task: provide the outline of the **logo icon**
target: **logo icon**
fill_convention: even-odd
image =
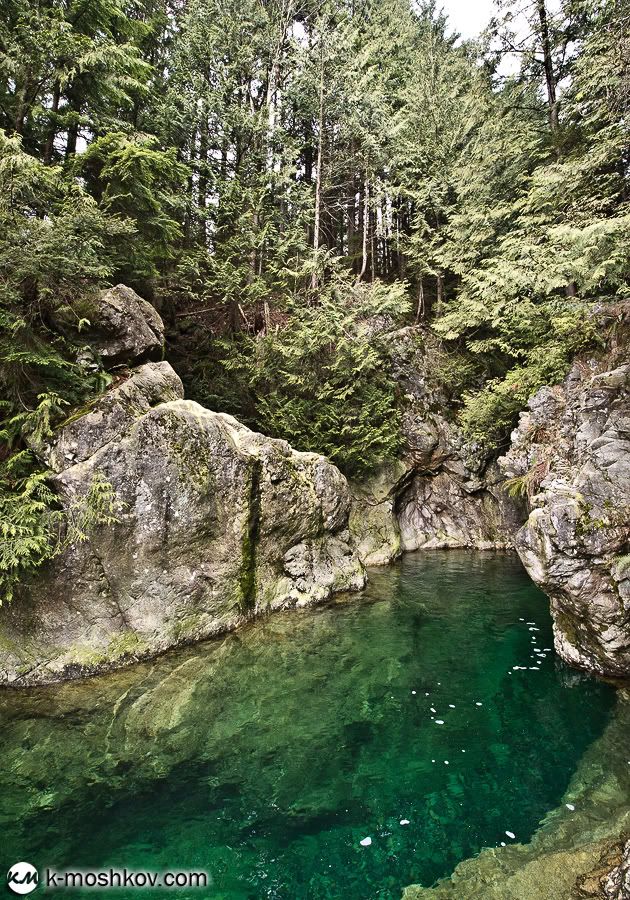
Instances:
[[[32,892],[37,887],[39,878],[37,870],[34,866],[26,862],[19,862],[12,865],[7,874],[7,886],[15,893],[21,895],[25,895]]]

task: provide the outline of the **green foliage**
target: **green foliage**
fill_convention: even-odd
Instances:
[[[379,331],[379,317],[398,317],[405,313],[406,301],[403,285],[355,285],[338,273],[321,290],[317,303],[292,310],[290,326],[257,338],[242,335],[224,347],[223,367],[227,375],[222,385],[211,373],[208,380],[212,393],[204,399],[213,406],[238,415],[253,427],[269,435],[286,439],[297,449],[325,454],[350,475],[363,475],[385,460],[393,457],[400,447],[400,414],[393,382],[390,378],[385,334]]]
[[[59,544],[63,516],[56,503],[57,499],[49,484],[47,471],[33,470],[33,458],[25,451],[12,457],[0,471],[0,602],[11,602],[16,584],[27,574],[35,570],[54,555],[55,549]]]
[[[469,435],[491,447],[503,443],[530,393],[545,383],[562,378],[573,355],[593,343],[592,329],[588,324],[587,303],[627,296],[630,268],[627,169],[629,86],[627,18],[614,0],[565,3],[552,19],[550,45],[553,88],[563,85],[561,102],[549,95],[543,104],[538,85],[545,84],[538,5],[530,5],[528,37],[520,37],[522,72],[490,92],[487,81],[493,53],[485,55],[489,68],[470,72],[464,53],[448,52],[437,22],[422,45],[420,73],[409,89],[407,105],[401,111],[400,165],[406,187],[416,204],[416,222],[407,245],[410,265],[419,279],[424,308],[433,306],[435,331],[449,343],[449,352],[470,363],[467,384],[459,378],[464,406],[462,422]],[[494,24],[507,48],[514,42],[509,1],[503,25]],[[434,122],[436,127],[422,130],[422,121]]]
[[[544,478],[545,478],[549,471],[549,460],[545,458],[539,460],[535,460],[532,466],[525,474],[508,479],[503,483],[502,488],[511,498],[528,499],[534,496]]]
[[[583,349],[596,346],[597,340],[595,331],[586,309],[580,305],[554,303],[543,307],[536,307],[522,320],[518,314],[504,319],[506,312],[503,308],[495,321],[503,323],[500,331],[485,341],[477,340],[469,344],[476,353],[500,358],[504,354],[515,362],[503,376],[490,378],[479,390],[464,392],[461,422],[468,437],[490,448],[504,446],[520,411],[524,409],[529,398],[543,385],[558,383],[566,374],[574,356]],[[527,311],[527,303],[516,307],[519,313]]]
[[[0,19],[0,128],[22,135],[29,151],[41,153],[48,162],[59,159],[61,154],[55,142],[57,132],[67,132],[66,156],[76,151],[77,139],[82,128],[92,132],[116,127],[145,93],[151,69],[142,56],[138,45],[147,32],[141,21],[141,4],[129,4],[122,0],[96,0],[68,3],[55,0],[45,3],[34,3],[29,0],[3,0]]]
[[[100,471],[95,473],[88,492],[67,509],[62,508],[51,482],[51,473],[38,467],[30,452],[21,450],[0,467],[0,604],[12,601],[17,584],[71,544],[87,540],[91,530],[98,526],[114,524],[117,520],[115,513],[115,493]]]
[[[109,375],[80,361],[89,356],[79,344],[100,287],[123,280],[156,304],[169,324],[171,351],[192,395],[302,449],[324,452],[351,474],[363,475],[399,449],[399,409],[384,336],[388,327],[414,320],[431,324],[442,349],[433,349],[433,371],[470,437],[491,449],[500,447],[532,392],[563,377],[575,354],[597,344],[588,310],[598,301],[628,297],[630,270],[628,184],[630,77],[627,14],[619,0],[561,0],[543,39],[545,2],[528,5],[526,36],[514,34],[513,0],[501,0],[503,16],[478,43],[457,42],[435,3],[404,0],[328,0],[316,6],[276,0],[95,0],[88,2],[4,0],[0,24],[0,458],[5,460],[4,493],[22,510],[11,540],[31,539],[23,552],[11,547],[5,571],[24,571],[60,544],[52,532],[61,527],[83,537],[95,523],[77,510],[61,524],[50,484],[23,446],[40,447],[63,415],[83,406],[107,386]],[[520,40],[521,72],[506,79],[495,74],[502,51]],[[97,484],[87,507],[108,521],[106,489]]]
[[[5,439],[10,447],[14,446],[20,438],[28,438],[31,446],[37,447],[43,444],[53,433],[52,423],[60,419],[64,408],[70,404],[54,392],[47,392],[37,395],[37,405],[34,409],[19,413],[11,417],[4,423],[4,427],[0,433],[0,439]]]
[[[12,413],[35,408],[39,393],[50,393],[74,402],[92,388],[73,361],[76,351],[62,336],[51,328],[51,321],[58,309],[79,307],[113,271],[112,242],[131,233],[131,228],[118,220],[106,218],[81,185],[65,177],[61,169],[44,165],[23,151],[20,139],[0,133],[0,390]]]
[[[81,497],[65,510],[66,533],[64,542],[64,546],[77,542],[82,542],[87,540],[92,530],[100,526],[107,526],[117,523],[119,520],[116,514],[116,495],[111,484],[107,481],[102,472],[98,470],[93,475],[88,491],[85,496]]]
[[[188,170],[179,162],[175,148],[160,149],[156,138],[148,135],[129,137],[122,133],[114,132],[95,140],[75,161],[74,168],[85,180],[90,193],[97,198],[100,209],[114,220],[133,223],[134,239],[131,245],[121,236],[115,260],[116,277],[133,285],[137,285],[156,276],[159,268],[171,259],[182,235],[181,222],[183,215],[182,191]]]

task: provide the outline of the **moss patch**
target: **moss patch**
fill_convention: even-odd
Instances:
[[[256,591],[256,563],[257,545],[260,532],[260,483],[262,468],[261,461],[254,459],[252,465],[249,481],[248,500],[248,519],[247,526],[242,539],[242,557],[239,582],[240,588],[240,605],[243,612],[251,611],[255,607]]]

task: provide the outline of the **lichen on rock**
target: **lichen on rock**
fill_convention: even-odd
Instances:
[[[511,449],[499,463],[511,482],[523,484],[530,496],[531,515],[516,537],[516,548],[532,579],[550,596],[557,650],[567,662],[603,675],[627,676],[630,671],[630,494],[630,364],[624,362],[609,369],[611,358],[576,362],[563,385],[543,389],[532,398],[513,435]]]
[[[20,590],[15,602],[0,608],[0,681],[15,683],[45,682],[101,670],[225,631],[265,611],[325,601],[335,592],[363,588],[366,577],[348,531],[350,496],[346,479],[331,462],[314,453],[297,453],[285,442],[254,433],[233,418],[184,400],[181,381],[167,362],[148,362],[121,372],[110,390],[84,409],[74,412],[46,445],[32,448],[51,469],[62,506],[70,511],[86,496],[95,476],[109,484],[115,496],[114,524],[94,527],[85,541],[75,541]],[[107,315],[105,331],[113,323],[122,330],[112,358],[124,351],[143,359],[152,342],[129,337],[130,322]],[[108,308],[128,298],[128,290],[116,289],[101,301]],[[146,331],[154,335],[154,311],[147,316]],[[144,301],[135,308],[138,315],[145,315]]]

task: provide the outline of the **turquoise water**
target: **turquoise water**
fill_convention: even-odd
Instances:
[[[221,898],[225,900],[367,900],[399,898],[403,887],[411,882],[429,884],[484,847],[529,839],[542,817],[560,801],[581,756],[608,723],[615,691],[564,666],[553,652],[547,599],[530,583],[515,557],[454,552],[410,555],[393,568],[374,572],[366,594],[342,599],[325,608],[276,615],[229,636],[102,678],[38,690],[0,692],[0,828],[4,868],[19,859],[58,869],[78,867],[208,871],[213,885],[202,891],[183,890],[166,896]],[[150,892],[126,890],[115,896],[142,897]]]

